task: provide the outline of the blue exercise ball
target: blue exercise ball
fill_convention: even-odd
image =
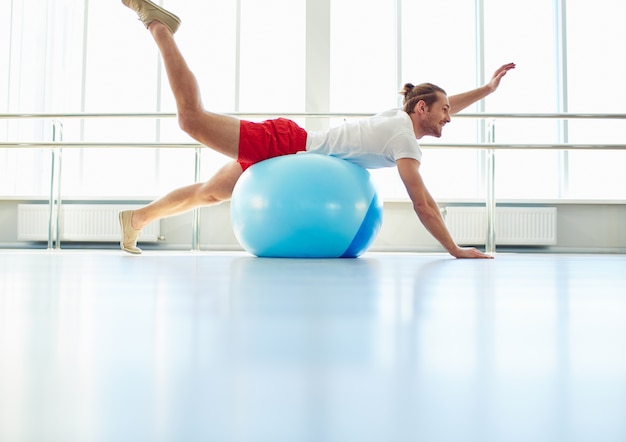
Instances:
[[[382,205],[367,170],[348,161],[325,155],[303,153],[272,158],[253,165],[242,174],[233,191],[231,202],[231,219],[235,236],[245,250],[260,257],[320,258],[356,257],[364,253],[371,245],[379,232],[382,221]]]

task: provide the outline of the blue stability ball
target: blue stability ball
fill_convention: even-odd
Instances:
[[[378,234],[382,221],[382,206],[367,170],[345,160],[318,154],[299,154],[278,157],[263,161],[252,166],[243,173],[233,191],[231,203],[231,215],[234,232],[241,245],[249,252],[260,257],[318,258],[357,257],[368,249]]]

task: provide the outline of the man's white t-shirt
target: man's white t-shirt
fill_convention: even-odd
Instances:
[[[307,133],[306,152],[322,154],[333,156],[347,160],[368,169],[396,166],[396,161],[401,158],[411,158],[421,161],[422,153],[414,133],[412,123],[408,114],[400,109],[394,109],[377,114],[372,117],[352,122],[323,131],[313,131]]]

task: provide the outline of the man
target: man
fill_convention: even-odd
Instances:
[[[512,63],[504,65],[495,72],[490,82],[483,87],[461,94],[448,97],[442,89],[432,85],[405,85],[405,108],[382,113],[372,118],[334,128],[326,132],[308,133],[293,122],[282,118],[256,123],[240,120],[231,116],[210,112],[203,108],[197,82],[176,44],[173,36],[180,24],[179,18],[148,0],[121,0],[124,4],[136,12],[153,37],[160,51],[177,107],[180,128],[199,142],[233,159],[205,183],[198,183],[175,190],[138,210],[120,212],[120,222],[122,230],[121,248],[130,253],[142,253],[136,244],[141,229],[151,222],[161,218],[178,214],[195,208],[219,203],[230,199],[234,186],[245,169],[255,163],[271,157],[304,151],[337,156],[369,168],[396,166],[419,218],[427,229],[450,254],[458,258],[492,258],[474,248],[462,248],[456,245],[445,226],[438,207],[426,188],[419,172],[421,153],[417,140],[425,136],[440,137],[444,125],[450,122],[450,115],[458,112],[495,91],[504,75],[516,65]]]

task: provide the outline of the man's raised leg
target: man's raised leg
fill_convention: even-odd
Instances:
[[[177,45],[171,32],[166,26],[157,21],[153,21],[148,28],[155,40],[160,50],[165,67],[171,89],[176,101],[179,125],[183,130],[200,143],[234,159],[237,159],[239,142],[239,119],[222,114],[207,112],[203,107],[196,77],[189,68]]]
[[[124,4],[135,11],[141,20],[151,33],[161,53],[170,86],[176,102],[179,123],[182,129],[197,141],[233,159],[237,159],[239,140],[239,119],[218,113],[207,112],[202,105],[198,83],[194,75],[188,66],[174,39],[174,33],[178,28],[180,21],[175,15],[148,0],[123,0]]]

